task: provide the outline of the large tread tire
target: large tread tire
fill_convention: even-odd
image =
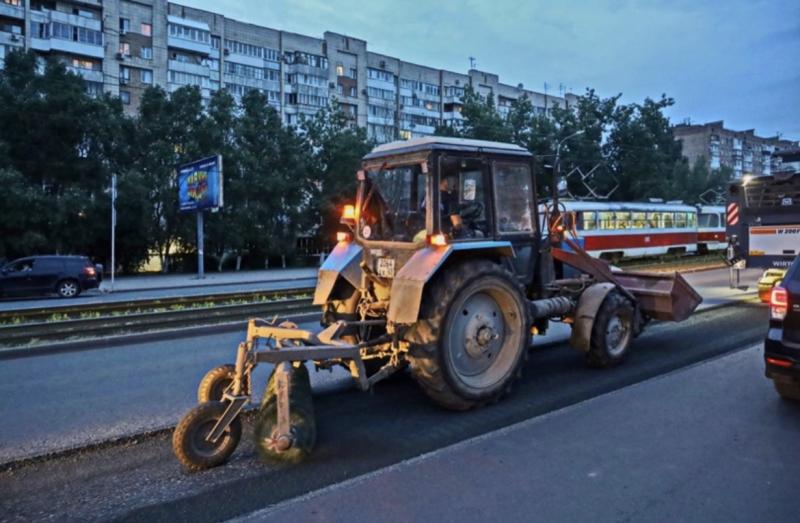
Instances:
[[[616,290],[612,290],[603,301],[593,324],[589,350],[586,355],[587,365],[593,368],[609,368],[615,366],[623,361],[630,351],[631,345],[635,332],[635,309],[630,300]],[[621,335],[623,339],[619,345],[610,346],[608,331],[610,322],[621,322],[621,327],[625,332]]]
[[[785,400],[800,402],[800,382],[790,381],[773,380],[774,386],[778,394]]]
[[[497,401],[510,392],[514,381],[520,377],[522,368],[527,357],[529,343],[530,313],[524,290],[513,275],[497,264],[487,260],[478,260],[445,267],[429,285],[424,295],[418,323],[414,326],[413,341],[407,354],[412,376],[431,400],[443,408],[461,411],[480,407]],[[469,288],[480,280],[491,281],[505,289],[518,305],[521,317],[517,327],[522,329],[521,340],[509,371],[496,385],[489,389],[480,391],[468,390],[455,374],[443,347],[448,314],[455,303],[460,303],[461,293],[469,292]]]
[[[242,427],[240,417],[235,418],[220,438],[215,446],[203,440],[226,410],[227,404],[217,401],[212,401],[198,405],[188,412],[176,427],[173,433],[172,444],[175,455],[185,468],[190,471],[200,471],[218,466],[227,461],[238,445],[241,438]]]
[[[235,374],[235,365],[231,364],[225,364],[208,371],[201,381],[197,393],[198,403],[204,403],[210,401],[222,401],[224,391],[232,384]],[[244,383],[245,389],[247,388],[247,383]]]

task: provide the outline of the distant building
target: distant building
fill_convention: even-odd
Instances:
[[[368,51],[367,41],[327,31],[321,39],[229,19],[220,14],[158,0],[0,0],[0,69],[7,53],[14,48],[25,48],[62,59],[69,69],[85,78],[87,91],[95,95],[106,91],[121,98],[127,112],[135,113],[144,89],[157,84],[171,92],[186,84],[199,86],[205,101],[217,89],[226,88],[237,98],[250,88],[262,91],[287,125],[297,124],[301,115],[311,115],[335,97],[357,125],[367,128],[369,136],[380,142],[432,134],[437,125],[460,125],[463,89],[470,84],[482,95],[494,94],[500,114],[507,114],[512,101],[526,93],[537,111],[545,113],[555,106],[563,106],[575,95],[555,96],[501,83],[498,75],[473,69],[464,74],[406,62],[400,59]]]
[[[740,178],[744,175],[769,175],[773,169],[772,160],[774,152],[794,147],[798,143],[776,137],[756,137],[754,130],[736,131],[724,128],[723,120],[704,124],[680,124],[673,127],[674,137],[682,142],[683,154],[692,166],[700,158],[704,159],[709,170],[714,170],[726,166],[732,169],[735,178]]]
[[[800,173],[800,147],[791,148],[782,150],[773,153],[773,164],[776,172],[789,172]]]

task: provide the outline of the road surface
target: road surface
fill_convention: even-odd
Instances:
[[[759,345],[632,386],[473,439],[245,516],[239,521],[312,521],[341,522],[379,520],[390,522],[419,521],[481,521],[616,522],[621,521],[786,522],[799,520],[800,498],[797,494],[797,473],[800,468],[797,436],[800,431],[800,406],[779,399],[769,381],[763,378],[763,353]]]
[[[587,369],[580,354],[561,344],[533,351],[513,394],[493,407],[465,413],[447,412],[432,406],[410,379],[400,379],[380,384],[372,395],[349,390],[319,393],[314,400],[320,434],[313,459],[299,467],[276,469],[258,463],[250,439],[250,423],[246,423],[242,443],[228,465],[199,474],[185,474],[172,454],[168,434],[141,438],[134,442],[81,452],[0,473],[0,511],[8,520],[101,519],[216,521],[242,515],[476,436],[580,402],[759,342],[766,332],[766,307],[743,304],[701,312],[681,324],[655,324],[636,340],[631,357],[620,367],[603,371]],[[100,384],[107,390],[123,389],[130,399],[149,402],[151,392],[125,388],[111,368]],[[167,378],[165,382],[187,406],[192,403],[194,384],[185,386]],[[3,388],[6,406],[23,400],[33,405],[39,397],[22,398]],[[140,360],[152,369],[159,364],[140,353]],[[118,362],[117,372],[125,374],[125,362]],[[559,440],[568,442],[570,434],[561,434]],[[74,379],[94,381],[92,377],[79,376]],[[703,394],[705,384],[699,383],[698,394]],[[199,370],[207,361],[196,361]],[[38,358],[27,358],[28,365]]]

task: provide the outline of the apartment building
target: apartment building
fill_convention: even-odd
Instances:
[[[700,157],[705,161],[708,169],[713,170],[726,166],[732,169],[736,179],[740,178],[744,175],[769,175],[775,168],[774,152],[794,147],[798,143],[776,137],[761,137],[756,135],[754,130],[737,131],[725,128],[723,120],[702,124],[693,124],[685,123],[674,126],[673,131],[676,139],[682,142],[683,154],[692,166]]]
[[[312,115],[335,99],[355,124],[366,128],[370,137],[382,142],[432,134],[438,125],[459,126],[464,88],[470,84],[481,96],[494,95],[499,112],[505,116],[514,100],[527,94],[537,111],[544,113],[554,106],[565,106],[574,95],[552,96],[524,89],[522,85],[502,84],[497,74],[471,69],[465,74],[412,63],[368,50],[367,41],[328,31],[321,38],[297,34],[229,19],[221,14],[159,0],[0,0],[0,68],[6,53],[15,48],[32,48],[43,55],[56,56],[85,79],[88,93],[108,92],[121,98],[127,112],[136,113],[144,89],[156,84],[171,92],[185,85],[198,85],[206,102],[214,91],[224,88],[239,99],[249,88],[262,91],[287,125],[296,125],[303,115]]]

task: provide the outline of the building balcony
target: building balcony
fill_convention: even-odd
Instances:
[[[168,65],[169,70],[180,72],[188,73],[196,75],[210,77],[210,68],[204,65],[173,60],[169,60]]]
[[[25,42],[25,38],[23,34],[19,34],[4,32],[0,31],[0,45],[3,45],[11,47],[23,47]]]
[[[212,48],[210,44],[169,36],[168,37],[168,46],[172,48],[182,49],[208,56],[212,53]]]
[[[367,115],[367,122],[370,124],[381,125],[386,126],[390,126],[394,127],[396,124],[394,118],[388,118],[371,115]]]
[[[19,19],[24,19],[25,15],[24,8],[3,3],[0,3],[0,16]]]
[[[250,66],[260,68],[266,67],[262,58],[239,54],[238,53],[226,52],[225,57],[226,62],[231,62]]]
[[[72,54],[92,57],[101,59],[105,58],[104,47],[102,46],[87,44],[68,40],[64,40],[53,38],[47,39],[31,38],[31,48],[35,50],[44,52],[57,51]]]
[[[409,105],[405,105],[402,109],[402,112],[408,114],[423,116],[435,118],[440,118],[440,113],[438,109],[430,110],[424,107],[413,106]]]
[[[49,19],[49,21],[67,24],[75,27],[79,27],[98,31],[102,31],[102,24],[101,20],[92,18],[75,15],[58,11],[47,11]]]
[[[97,82],[102,83],[104,80],[104,75],[102,70],[85,69],[72,66],[67,66],[67,69],[72,72],[81,76],[84,80],[93,82]]]
[[[396,99],[389,99],[373,97],[368,96],[368,101],[369,105],[373,105],[375,106],[387,108],[396,109],[397,103]]]

